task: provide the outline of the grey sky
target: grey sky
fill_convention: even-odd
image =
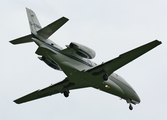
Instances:
[[[166,78],[167,64],[166,66],[167,56],[166,52],[167,48],[167,0],[149,0],[141,1],[126,0],[122,1],[100,0],[86,0],[82,1],[74,0],[48,0],[50,1],[32,0],[27,1],[19,0],[12,1],[10,0],[6,0],[0,3],[1,27],[0,31],[1,45],[0,50],[1,55],[0,70],[1,71],[0,76],[1,81],[0,88],[0,119],[7,120],[13,119],[36,120],[38,119],[43,120],[62,120],[66,119],[71,120],[80,120],[123,119],[131,120],[132,119],[139,120],[143,119],[150,120],[165,120],[167,117],[167,97],[166,88],[167,82]],[[37,46],[33,43],[14,46],[7,41],[26,35],[30,33],[25,7],[31,8],[36,14],[42,26],[44,26],[63,16],[69,18],[69,21],[50,38],[60,46],[64,47],[72,41],[80,43],[92,48],[96,51],[96,58],[92,60],[99,64],[114,58],[123,53],[134,48],[156,39],[162,41],[162,44],[148,53],[139,58],[120,69],[115,72],[123,77],[135,90],[141,98],[141,104],[134,106],[134,111],[130,111],[126,102],[112,95],[91,88],[72,91],[69,98],[65,98],[63,95],[59,94],[20,105],[15,104],[13,100],[34,91],[48,86],[53,83],[63,80],[65,76],[62,72],[56,71],[50,68],[42,62],[37,59],[37,55],[35,53]]]

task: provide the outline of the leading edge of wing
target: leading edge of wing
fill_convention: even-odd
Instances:
[[[108,75],[112,74],[115,71],[125,65],[142,55],[159,45],[161,44],[161,41],[155,40],[151,42],[146,44],[134,49],[122,54],[118,57],[107,62],[97,66],[93,68],[88,70],[87,72],[89,72],[93,74],[93,75],[97,75],[103,73],[101,72],[105,72]]]

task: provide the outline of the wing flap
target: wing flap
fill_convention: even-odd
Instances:
[[[157,40],[155,40],[151,42],[137,48],[132,50],[120,55],[120,56],[107,62],[93,68],[87,71],[88,72],[92,73],[93,75],[100,74],[103,72],[104,72],[108,75],[112,74],[115,71],[125,65],[142,55],[159,45],[161,44],[161,42]]]
[[[68,19],[64,17],[61,18],[48,25],[37,32],[39,36],[43,37],[45,39],[49,38],[52,34],[56,31],[68,21],[70,19]]]

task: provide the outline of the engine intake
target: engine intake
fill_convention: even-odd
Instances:
[[[96,54],[94,50],[92,50],[92,49],[80,44],[73,42],[72,41],[68,47],[73,49],[76,53],[78,55],[84,58],[91,59],[93,59],[94,58]]]

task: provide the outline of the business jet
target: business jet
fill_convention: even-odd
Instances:
[[[28,18],[31,32],[32,33],[27,35],[10,41],[13,45],[31,42],[35,42],[38,46],[38,47],[35,53],[37,54],[39,59],[47,64],[47,65],[56,70],[63,71],[66,75],[65,79],[57,83],[43,89],[35,91],[18,99],[14,100],[15,103],[19,104],[23,103],[48,96],[50,96],[54,94],[61,93],[66,97],[68,97],[71,90],[83,88],[90,87],[97,89],[119,97],[125,100],[129,105],[129,109],[131,110],[133,109],[132,104],[136,105],[140,103],[140,99],[138,95],[132,87],[120,76],[113,72],[130,62],[149,51],[157,46],[161,44],[161,41],[155,40],[139,47],[130,51],[124,53],[113,59],[98,65],[90,60],[94,58],[96,54],[94,50],[78,43],[72,42],[68,45],[64,49],[49,39],[47,39],[70,19],[63,17],[42,28],[37,18],[35,13],[30,9],[26,8]]]

